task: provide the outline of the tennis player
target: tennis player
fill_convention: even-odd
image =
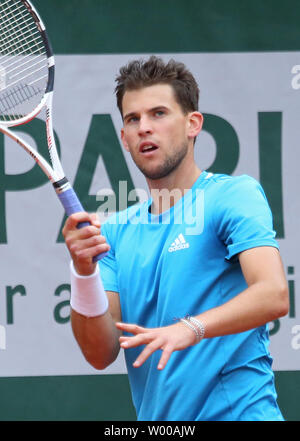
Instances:
[[[110,217],[101,227],[95,215],[78,213],[68,217],[63,232],[71,257],[71,286],[72,327],[76,339],[87,361],[97,369],[104,369],[117,358],[120,348],[124,348],[133,400],[139,420],[176,421],[212,420],[247,421],[284,420],[277,404],[269,345],[267,323],[288,313],[288,289],[272,223],[272,215],[262,187],[256,180],[246,175],[233,177],[222,174],[212,174],[199,169],[194,159],[194,142],[202,127],[203,117],[198,110],[198,87],[194,78],[183,64],[171,60],[166,64],[159,58],[152,56],[146,61],[136,60],[121,68],[117,79],[116,96],[123,123],[121,137],[124,147],[146,178],[151,196],[147,202],[135,205]],[[98,264],[93,263],[92,256],[108,251],[108,255]],[[90,221],[93,225],[80,230],[75,227],[82,221]]]

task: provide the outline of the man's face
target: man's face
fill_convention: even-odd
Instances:
[[[124,126],[121,132],[122,140],[126,150],[130,152],[135,163],[145,176],[150,179],[160,179],[168,175],[178,167],[187,153],[189,145],[192,144],[189,134],[189,116],[183,113],[180,106],[175,99],[174,93],[172,87],[166,84],[158,84],[140,89],[125,92],[122,105]]]

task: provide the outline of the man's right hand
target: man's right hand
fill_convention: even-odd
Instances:
[[[85,212],[77,212],[79,213],[72,214],[66,221],[62,232],[67,246],[74,264],[75,269],[78,274],[86,276],[92,274],[95,270],[97,263],[93,263],[93,257],[97,255],[108,251],[110,248],[106,241],[105,237],[101,235],[101,226],[97,214],[89,214]],[[78,223],[86,221],[91,223],[91,225],[78,229],[77,227]]]

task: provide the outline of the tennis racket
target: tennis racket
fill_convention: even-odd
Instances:
[[[43,23],[37,11],[28,0],[0,0],[0,131],[16,141],[25,151],[29,153],[47,176],[54,188],[68,216],[74,213],[84,211],[82,206],[75,192],[65,175],[58,155],[54,137],[52,118],[52,107],[55,65],[52,49]],[[46,112],[45,122],[48,147],[51,164],[25,141],[14,133],[10,128],[29,122],[39,114],[43,108]],[[108,253],[103,253],[94,257],[94,261],[100,260]],[[78,224],[78,229],[90,224],[87,221]]]

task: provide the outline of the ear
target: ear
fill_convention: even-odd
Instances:
[[[190,138],[194,138],[198,135],[202,128],[203,124],[203,119],[204,121],[203,115],[199,112],[191,112],[188,117],[188,137]]]
[[[121,130],[121,140],[123,145],[125,149],[125,150],[129,152],[129,147],[127,142],[125,138],[124,129],[123,127]]]

